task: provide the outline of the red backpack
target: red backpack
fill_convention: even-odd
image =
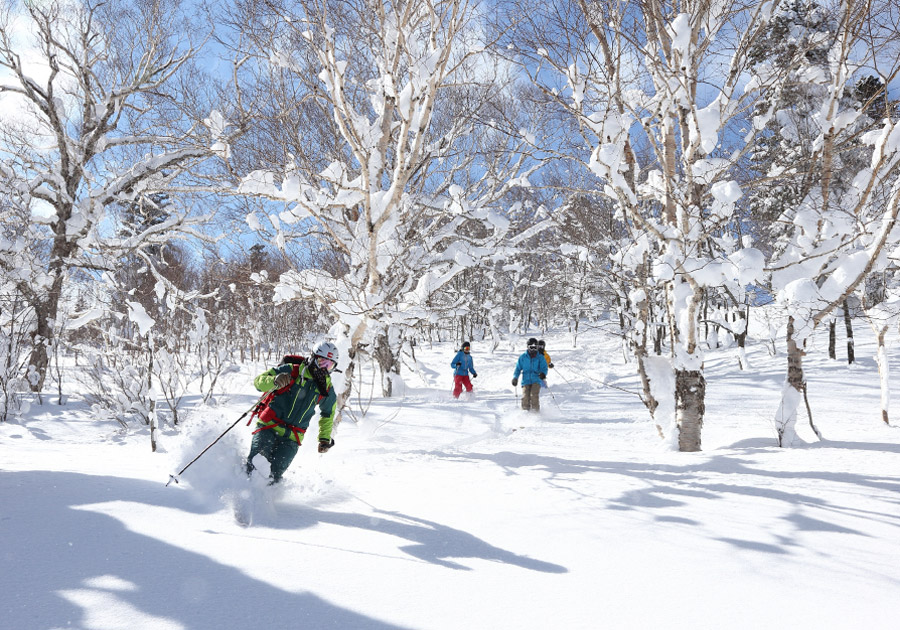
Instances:
[[[300,355],[285,355],[279,365],[291,364],[291,380],[289,384],[283,388],[270,390],[258,401],[248,421],[247,426],[249,426],[253,421],[268,405],[271,400],[277,395],[287,392],[293,385],[299,376],[300,372],[306,361],[306,358]]]

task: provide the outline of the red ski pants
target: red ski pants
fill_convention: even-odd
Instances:
[[[453,396],[458,399],[464,386],[468,393],[473,390],[473,386],[468,375],[454,375],[454,381]]]

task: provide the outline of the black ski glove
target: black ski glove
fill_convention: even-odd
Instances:
[[[512,384],[513,386],[517,386],[518,384],[518,379],[514,377],[512,380]]]
[[[317,363],[314,359],[310,359],[307,363],[308,368],[312,377],[316,384],[320,395],[324,397],[328,395],[327,373],[317,365]]]
[[[334,446],[335,442],[334,439],[327,440],[325,439],[319,439],[318,450],[319,453],[326,453],[330,448]]]
[[[472,371],[472,376],[473,378],[477,378],[477,373],[473,372]]]
[[[289,385],[291,381],[291,373],[282,372],[277,374],[274,379],[274,388],[279,389],[283,388]]]
[[[554,366],[554,365],[552,362],[548,364],[548,368],[552,369]]]
[[[542,373],[539,373],[539,377],[541,380],[545,380],[546,378],[546,374]]]

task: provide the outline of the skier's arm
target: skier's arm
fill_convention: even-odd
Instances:
[[[288,363],[274,368],[273,368],[257,376],[254,380],[254,387],[261,392],[266,392],[275,388],[275,377],[279,374],[284,373],[291,374],[291,367]]]
[[[277,373],[276,369],[273,368],[257,376],[254,380],[254,387],[261,392],[267,392],[274,388],[274,379]]]
[[[330,387],[328,395],[321,400],[319,404],[320,414],[318,439],[330,441],[336,409],[336,395],[334,387]]]

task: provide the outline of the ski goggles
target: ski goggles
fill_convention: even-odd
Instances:
[[[333,360],[325,357],[318,356],[315,358],[317,366],[329,372],[333,370],[337,363]]]

